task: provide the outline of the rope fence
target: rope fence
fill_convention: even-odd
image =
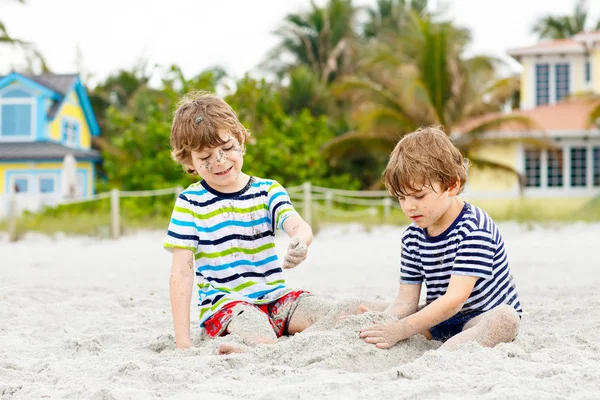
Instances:
[[[387,191],[354,191],[313,186],[309,181],[301,185],[287,188],[288,193],[295,206],[300,209],[303,217],[311,226],[315,221],[314,217],[318,214],[319,222],[328,216],[340,218],[356,218],[373,217],[381,215],[385,218],[389,216],[393,208],[399,209],[399,205],[394,200]],[[62,200],[59,205],[78,204],[106,199],[110,199],[110,230],[112,238],[120,238],[122,226],[120,200],[124,198],[135,198],[174,195],[176,199],[184,189],[180,187],[162,189],[137,191],[123,191],[116,189],[84,198]],[[14,195],[9,197],[8,206],[8,226],[10,238],[16,237],[15,228],[18,215],[17,199]]]

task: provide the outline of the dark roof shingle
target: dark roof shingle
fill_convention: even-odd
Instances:
[[[77,74],[54,74],[46,73],[39,75],[23,75],[28,78],[37,82],[59,93],[64,96],[72,86],[74,82],[78,76]]]
[[[0,161],[15,160],[62,160],[68,154],[72,154],[77,160],[87,160],[98,161],[101,159],[98,150],[85,150],[70,148],[57,143],[47,142],[17,142],[13,143],[0,143]]]

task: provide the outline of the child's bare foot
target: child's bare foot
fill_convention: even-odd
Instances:
[[[221,343],[218,347],[217,354],[220,355],[225,355],[237,353],[245,353],[249,352],[250,349],[244,345],[228,343]]]

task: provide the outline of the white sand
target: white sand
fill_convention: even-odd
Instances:
[[[247,355],[215,356],[217,341],[203,339],[193,319],[194,348],[183,352],[174,348],[168,291],[170,255],[161,249],[162,232],[143,233],[117,241],[88,238],[55,238],[33,235],[16,244],[8,244],[6,237],[0,238],[0,399],[9,399],[265,399],[305,399],[498,398],[600,398],[600,263],[597,255],[600,247],[600,224],[528,229],[522,226],[503,224],[502,229],[525,312],[521,333],[514,342],[489,349],[472,344],[448,354],[434,351],[440,345],[417,336],[388,350],[379,350],[358,338],[358,328],[369,321],[370,315],[357,316],[328,331],[305,332],[272,346],[260,346]],[[286,272],[290,285],[336,300],[359,298],[391,301],[397,289],[401,228],[378,228],[367,232],[353,226],[331,228],[317,235],[307,261],[297,268]],[[280,254],[285,251],[287,242],[282,237],[277,240]],[[233,336],[223,339],[237,341]]]

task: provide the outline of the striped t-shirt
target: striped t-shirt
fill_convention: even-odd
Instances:
[[[516,289],[514,285],[502,236],[492,219],[481,209],[466,202],[461,212],[451,226],[438,236],[430,237],[425,230],[418,227],[413,223],[405,230],[402,239],[401,274],[400,283],[417,284],[425,282],[427,289],[427,305],[446,293],[451,275],[475,276],[479,278],[460,312],[487,311],[501,304],[509,304],[522,316],[522,309]]]
[[[195,271],[198,289],[201,325],[224,305],[234,301],[242,301],[255,304],[272,302],[290,291],[286,286],[282,270],[275,250],[275,229],[282,229],[284,220],[296,213],[285,189],[275,181],[251,177],[247,185],[237,193],[221,193],[212,188],[204,181],[193,184],[181,193],[176,202],[164,244],[165,249],[180,248],[192,250],[195,255]]]

